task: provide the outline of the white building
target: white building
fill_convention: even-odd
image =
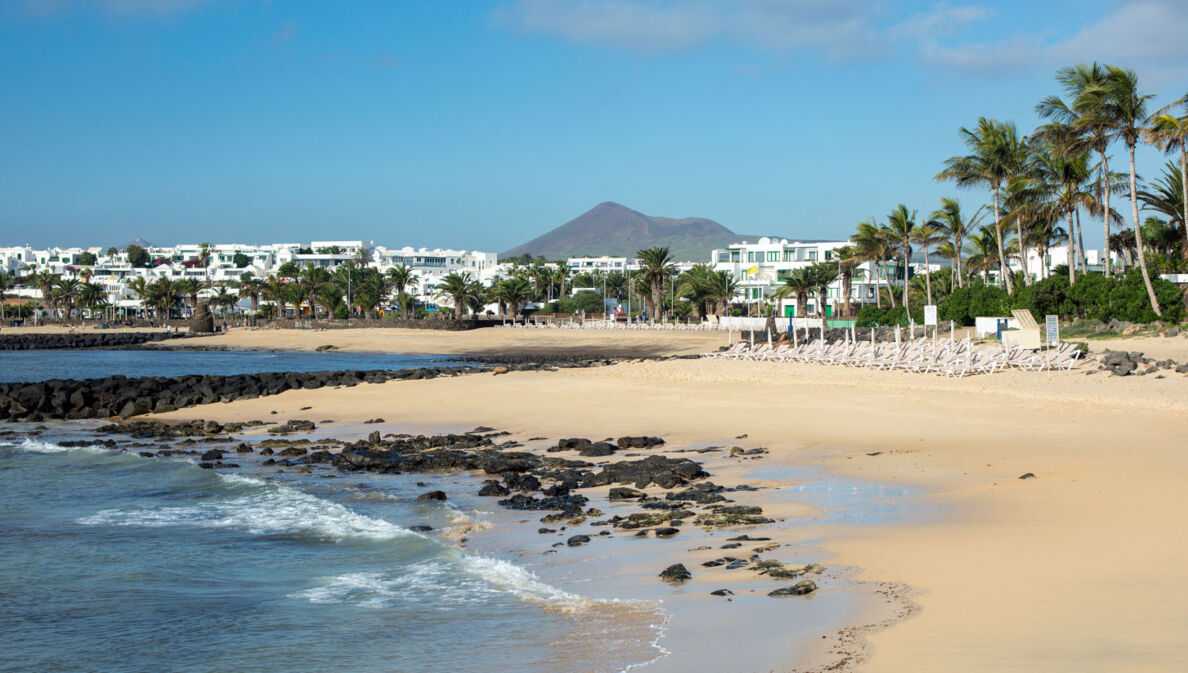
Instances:
[[[614,271],[621,272],[639,269],[638,260],[624,257],[615,257],[603,256],[601,257],[572,257],[567,259],[566,267],[572,274],[587,273],[595,271],[607,273]]]
[[[715,271],[729,271],[739,282],[739,302],[757,305],[776,292],[786,281],[790,272],[821,262],[836,262],[835,249],[849,245],[850,241],[796,241],[765,237],[753,243],[745,241],[712,251],[710,262]],[[875,301],[876,281],[872,275],[873,263],[859,266],[860,272],[855,273],[851,288],[851,304],[856,305]],[[840,278],[828,287],[825,316],[838,316],[843,302]],[[792,297],[781,301],[778,310],[780,316],[805,317],[796,315],[796,300]],[[814,293],[808,296],[807,308],[810,315],[818,315],[819,297]]]

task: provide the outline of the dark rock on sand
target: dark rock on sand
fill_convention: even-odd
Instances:
[[[220,460],[223,456],[223,452],[217,449],[212,449],[201,454],[200,460],[205,462],[210,461],[216,461]]]
[[[1037,478],[1035,477],[1037,476],[1033,473],[1029,472],[1024,474],[1019,477],[1020,480],[1033,479]]]
[[[416,500],[423,501],[447,501],[447,496],[443,491],[437,490],[424,493],[418,496]]]
[[[673,584],[681,584],[691,579],[692,573],[682,564],[678,563],[670,566],[663,570],[658,576],[664,581]]]
[[[642,497],[645,495],[643,492],[633,489],[625,487],[612,487],[609,492],[609,500],[618,500],[637,499]]]
[[[678,528],[669,526],[656,528],[654,532],[657,537],[664,538],[675,536],[680,532]]]
[[[579,455],[586,457],[600,457],[612,455],[616,452],[617,447],[609,442],[597,442],[592,444],[588,447],[579,451]]]
[[[568,546],[573,547],[584,545],[590,541],[590,537],[588,535],[581,534],[575,535],[569,538],[566,543]]]
[[[730,596],[734,595],[734,592],[728,589],[721,589],[710,592],[710,595],[717,596]]]
[[[502,485],[498,480],[486,480],[478,493],[479,496],[492,496],[503,497],[510,494],[509,490]]]
[[[661,438],[657,437],[639,436],[626,436],[618,438],[617,443],[619,448],[627,449],[630,448],[650,448],[654,446],[662,445],[666,442]]]

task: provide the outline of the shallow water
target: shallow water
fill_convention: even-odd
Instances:
[[[54,349],[48,350],[0,351],[0,382],[98,378],[116,375],[129,376],[227,375],[266,372],[295,372],[354,369],[399,369],[428,366],[453,366],[464,364],[460,359],[449,356],[288,351],[203,351],[134,349],[122,350],[86,350]]]
[[[86,448],[62,449],[49,439],[0,439],[0,595],[0,637],[6,644],[0,671],[373,671],[618,670],[656,655],[645,625],[658,622],[654,608],[588,600],[545,583],[528,570],[500,558],[461,551],[436,535],[471,518],[454,506],[414,500],[422,486],[369,474],[379,488],[364,488],[342,479],[316,479],[286,485],[248,474],[218,474],[186,460]],[[569,645],[576,634],[602,633],[620,643],[593,668],[571,667]],[[407,529],[414,524],[432,525],[437,531],[421,535]]]

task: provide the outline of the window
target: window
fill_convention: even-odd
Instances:
[[[830,249],[826,249],[824,258],[827,262],[833,258],[833,251]]]
[[[776,262],[780,261],[780,251],[768,251],[766,257],[768,262]]]
[[[809,250],[808,253],[808,261],[816,261],[817,259],[817,250]]]
[[[748,261],[751,262],[755,262],[760,260],[757,260],[757,253],[753,251],[749,252],[748,253]]]
[[[787,249],[783,251],[783,262],[789,262],[796,261],[796,254],[794,249]]]

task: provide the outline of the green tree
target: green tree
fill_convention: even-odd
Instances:
[[[405,264],[403,264],[390,268],[386,272],[387,277],[391,286],[397,294],[403,293],[410,288],[414,288],[418,285],[419,281],[412,268]]]
[[[248,266],[251,262],[251,258],[241,252],[236,252],[233,256],[232,260],[235,268],[242,269]]]
[[[933,221],[929,220],[920,224],[911,233],[911,243],[920,247],[924,254],[926,296],[927,304],[933,304],[932,281],[932,274],[930,264],[930,253],[931,249],[945,242],[947,237],[943,228]],[[909,305],[905,300],[905,306]]]
[[[909,298],[908,289],[908,283],[910,267],[910,260],[912,253],[913,232],[916,225],[916,211],[909,212],[906,206],[901,203],[887,216],[887,225],[884,230],[885,234],[901,257],[904,281],[902,291],[902,302],[905,309],[911,311],[908,307]]]
[[[952,260],[955,271],[954,280],[956,287],[964,287],[963,256],[963,251],[966,240],[982,219],[984,207],[980,207],[968,220],[963,216],[959,200],[952,198],[942,198],[941,207],[930,215],[929,223],[935,227],[948,239],[948,252],[943,254]]]
[[[953,181],[960,187],[988,187],[992,193],[995,218],[995,234],[998,247],[998,261],[1000,265],[1000,276],[1004,278],[1008,292],[1013,289],[1012,274],[1008,271],[999,198],[999,191],[1003,184],[1022,171],[1026,158],[1026,150],[1013,123],[1000,121],[981,117],[973,130],[962,128],[960,134],[964,143],[970,151],[969,155],[951,157],[945,161],[945,169],[936,175],[936,179]]]
[[[138,245],[133,244],[128,246],[125,250],[129,265],[134,268],[147,268],[151,262],[150,256],[147,250]]]
[[[884,265],[894,254],[894,243],[889,231],[875,222],[874,217],[869,220],[859,223],[856,231],[851,237],[857,259],[873,264],[876,286],[876,305],[881,308],[881,294],[879,290],[882,282],[887,281],[888,291],[893,308],[895,304],[895,299],[890,280],[884,277],[880,270]]]
[[[1178,225],[1181,241],[1180,251],[1182,260],[1188,260],[1188,199],[1184,198],[1188,191],[1188,94],[1158,111],[1151,121],[1150,128],[1146,130],[1146,140],[1166,153],[1179,152],[1179,166],[1168,163],[1163,182],[1158,187],[1162,197],[1171,197],[1157,200],[1159,204],[1175,205],[1175,200],[1179,202],[1178,210],[1173,207],[1157,208],[1169,217],[1170,221]],[[1185,114],[1177,116],[1167,113],[1168,109],[1179,106]],[[1139,198],[1147,205],[1156,205],[1146,199],[1147,192],[1139,192]]]
[[[832,262],[819,262],[807,268],[808,273],[813,282],[818,298],[817,310],[821,318],[825,318],[826,312],[828,287],[839,278],[840,273],[836,264]]]
[[[738,292],[738,282],[730,271],[722,270],[716,272],[709,278],[711,298],[720,306],[721,315],[728,315],[732,304]]]
[[[670,277],[676,274],[676,267],[671,258],[668,247],[654,247],[638,251],[637,256],[640,263],[639,277],[650,289],[650,293],[645,295],[650,321],[654,323],[658,321],[662,307],[665,284]]]
[[[470,301],[479,289],[476,283],[468,272],[452,272],[442,278],[437,287],[437,297],[448,298],[454,307],[455,315],[457,319],[463,318]]]
[[[95,254],[88,251],[85,251],[80,254],[77,260],[77,264],[83,266],[93,266],[98,262]]]
[[[1133,71],[1114,66],[1106,66],[1106,76],[1104,80],[1087,92],[1090,114],[1110,121],[1114,134],[1126,145],[1129,158],[1129,191],[1132,215],[1132,227],[1135,232],[1138,263],[1152,309],[1157,316],[1162,316],[1162,311],[1147,266],[1138,211],[1137,186],[1137,177],[1135,165],[1135,150],[1148,122],[1147,103],[1154,96],[1140,93],[1137,76]]]

